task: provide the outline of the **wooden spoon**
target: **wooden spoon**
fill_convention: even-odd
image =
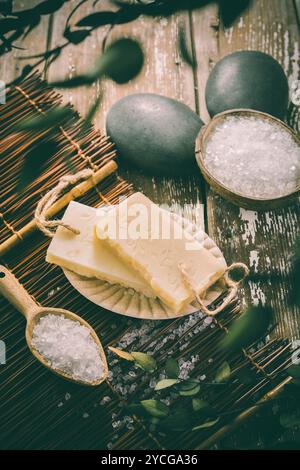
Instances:
[[[27,323],[25,333],[27,344],[31,352],[46,368],[68,380],[85,385],[94,386],[101,384],[106,378],[108,374],[108,368],[105,354],[103,348],[99,339],[93,328],[79,316],[69,311],[63,309],[46,307],[44,308],[37,304],[15,277],[6,267],[0,265],[0,293],[21,313],[25,316]],[[97,344],[104,370],[102,376],[94,382],[87,382],[75,379],[70,375],[58,369],[53,368],[49,362],[36,350],[32,344],[32,335],[34,327],[39,321],[41,317],[48,314],[61,315],[71,320],[80,322],[80,324],[88,328],[93,339]]]

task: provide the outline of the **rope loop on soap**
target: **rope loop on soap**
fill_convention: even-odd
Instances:
[[[55,234],[55,230],[59,225],[76,234],[80,234],[79,230],[62,221],[57,219],[53,220],[47,220],[47,213],[48,211],[61,195],[62,193],[68,186],[76,184],[79,180],[85,180],[89,178],[94,174],[93,170],[89,169],[85,169],[75,174],[67,175],[62,176],[56,186],[42,197],[37,206],[35,212],[35,220],[38,227],[45,235],[52,238]]]
[[[187,273],[183,264],[179,264],[179,268],[186,282],[194,294],[202,312],[208,315],[213,316],[219,313],[225,309],[232,301],[236,296],[240,285],[249,274],[249,269],[244,263],[236,262],[228,267],[224,274],[224,280],[228,288],[228,292],[220,305],[216,308],[212,310],[209,309],[205,306],[203,301],[194,288],[191,283]],[[239,269],[243,271],[243,276],[238,281],[234,281],[230,276],[230,272],[236,269]]]

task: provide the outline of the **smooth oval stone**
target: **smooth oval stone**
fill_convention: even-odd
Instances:
[[[109,111],[106,125],[107,133],[115,144],[121,158],[125,161],[151,174],[157,174],[170,175],[186,173],[196,168],[195,157],[195,140],[203,123],[197,115],[187,106],[175,100],[159,95],[147,93],[129,95],[117,102]]]
[[[289,96],[289,90],[287,78],[280,64],[271,56],[261,52],[255,51],[240,51],[227,56],[217,63],[210,75],[206,87],[206,102],[209,113],[212,116],[224,111],[237,108],[246,108],[255,110],[265,112],[283,120],[287,112]]]

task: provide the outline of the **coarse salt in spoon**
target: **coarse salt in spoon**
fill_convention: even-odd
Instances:
[[[68,380],[85,385],[94,386],[101,384],[106,378],[108,374],[108,368],[105,354],[98,336],[91,326],[79,316],[69,311],[58,308],[42,307],[37,304],[15,277],[6,267],[0,265],[0,292],[18,311],[24,315],[27,321],[25,333],[27,344],[31,352],[46,368]],[[57,359],[62,354],[66,354],[66,362],[68,368],[64,366],[63,361],[61,368],[57,366]],[[57,351],[61,339],[62,351]],[[87,363],[90,357],[94,361],[92,364]],[[86,354],[80,355],[86,347]],[[74,342],[79,340],[78,348]],[[74,373],[69,367],[74,367]],[[87,377],[93,377],[90,382]],[[51,364],[51,359],[56,365]],[[69,356],[74,353],[74,357]]]

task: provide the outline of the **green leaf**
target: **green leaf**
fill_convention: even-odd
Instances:
[[[295,379],[300,379],[300,364],[293,364],[295,365],[291,365],[287,370],[288,374]]]
[[[168,378],[173,379],[177,379],[179,375],[180,371],[180,369],[178,363],[175,359],[171,358],[168,358],[165,365],[165,371]]]
[[[285,413],[281,414],[280,418],[280,422],[281,426],[287,429],[289,429],[300,425],[300,412],[298,411],[291,413]]]
[[[123,38],[116,41],[106,48],[105,52],[101,55],[93,68],[85,74],[82,74],[66,80],[52,82],[51,85],[62,88],[68,88],[91,84],[95,81],[105,76],[110,78],[119,84],[123,84],[134,78],[139,73],[143,66],[144,60],[144,56],[140,46],[135,40]]]
[[[272,320],[273,314],[272,309],[268,307],[254,306],[247,309],[245,313],[240,316],[229,328],[229,331],[221,343],[221,347],[226,350],[235,351],[246,347],[266,334],[268,328]]]
[[[52,127],[61,125],[67,119],[73,117],[73,112],[71,108],[67,107],[57,107],[50,110],[44,115],[42,114],[25,119],[16,125],[16,131],[33,131],[44,130],[48,129]]]
[[[128,361],[134,361],[134,359],[133,355],[125,351],[115,348],[111,346],[109,346],[108,349],[123,359],[127,360]]]
[[[102,99],[102,95],[100,93],[96,99],[94,103],[90,108],[86,116],[84,123],[85,126],[87,126],[91,124]]]
[[[52,87],[65,88],[70,88],[88,85],[92,84],[96,79],[94,79],[91,77],[87,75],[82,74],[71,78],[66,80],[60,80],[51,82],[50,84]]]
[[[161,402],[157,400],[151,399],[147,400],[145,400],[141,401],[141,404],[148,414],[154,417],[161,418],[167,417],[169,413],[169,409],[168,406]]]
[[[150,420],[151,424],[155,425],[156,426],[160,421],[160,419],[156,417],[151,417]]]
[[[198,398],[193,398],[192,400],[192,404],[193,410],[197,412],[198,411],[202,411],[210,408],[210,406],[205,400]]]
[[[186,411],[182,410],[178,410],[168,416],[160,422],[160,427],[168,432],[172,431],[176,432],[183,431],[187,430],[191,428],[191,421],[192,419],[190,414]]]
[[[34,7],[34,11],[38,13],[40,15],[48,15],[53,13],[62,7],[65,1],[66,0],[55,0],[47,1],[48,0],[41,2],[37,5]]]
[[[0,3],[0,12],[5,15],[10,15],[12,13],[13,7],[13,0],[2,0]]]
[[[72,30],[68,27],[67,27],[64,32],[64,37],[71,43],[77,45],[84,41],[90,34],[90,31],[85,29],[83,30],[78,30],[70,31]]]
[[[198,385],[200,385],[200,382],[197,380],[191,379],[187,379],[187,380],[180,382],[179,386],[178,384],[178,389],[182,391],[185,391],[190,390],[194,388]]]
[[[225,382],[229,380],[231,374],[231,370],[229,365],[227,361],[221,364],[221,365],[218,369],[216,374],[215,381],[216,383],[220,383]]]
[[[151,356],[147,354],[139,352],[132,352],[131,354],[135,361],[137,365],[138,365],[144,370],[151,373],[156,369],[157,365],[155,359]]]
[[[83,27],[93,27],[93,28],[110,24],[114,23],[116,14],[112,11],[100,11],[102,12],[98,12],[90,14],[84,17],[78,22],[77,21],[76,26]]]
[[[193,396],[199,393],[200,389],[200,385],[196,385],[194,388],[187,390],[180,390],[179,393],[181,396],[185,396],[187,397],[189,396]]]
[[[179,29],[178,38],[179,48],[180,54],[183,60],[194,69],[198,66],[194,58],[192,53],[187,46],[186,35],[184,27],[180,27]]]
[[[20,27],[20,20],[17,18],[1,18],[0,21],[1,34],[5,34],[11,31],[16,30]]]
[[[156,385],[156,386],[154,390],[157,391],[174,386],[178,382],[177,379],[166,379],[159,381]]]
[[[131,404],[126,407],[126,408],[130,414],[133,414],[142,417],[148,417],[148,414],[143,406],[139,404]]]
[[[57,150],[57,144],[53,141],[48,141],[38,145],[29,152],[24,158],[21,169],[20,174],[16,188],[16,192],[20,193],[36,179],[42,172],[44,166],[49,159],[55,154]]]
[[[218,423],[220,419],[221,418],[217,418],[217,419],[209,421],[208,421],[197,426],[193,427],[192,431],[198,431],[196,430],[206,429],[212,427]]]
[[[252,0],[219,0],[220,16],[225,27],[225,28],[229,28],[232,24],[238,17],[242,16],[243,12],[252,4]]]
[[[122,84],[126,83],[135,77],[139,73],[143,66],[144,60],[144,56],[140,45],[134,40],[128,38],[124,38],[116,41],[107,48],[94,69],[88,75],[94,80],[104,75],[110,78],[118,84]]]

